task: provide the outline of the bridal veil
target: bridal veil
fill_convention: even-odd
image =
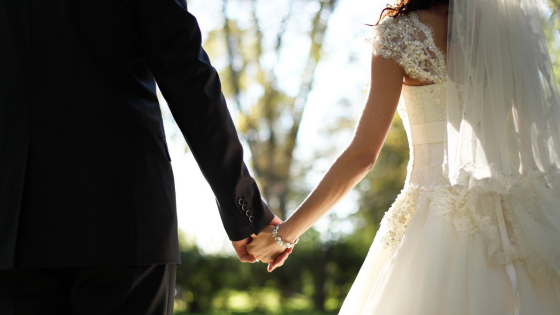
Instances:
[[[448,70],[447,91],[447,124],[444,171],[458,195],[457,208],[463,211],[476,212],[477,217],[499,222],[500,238],[487,237],[489,256],[504,265],[516,259],[525,262],[530,272],[538,278],[549,278],[553,273],[560,274],[560,99],[543,30],[551,25],[549,8],[542,0],[450,0],[447,64]],[[497,211],[498,206],[506,211]]]

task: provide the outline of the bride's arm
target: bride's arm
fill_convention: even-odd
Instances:
[[[350,144],[331,166],[317,186],[297,210],[279,229],[278,234],[285,242],[293,242],[323,216],[347,194],[373,167],[392,123],[401,92],[404,73],[402,69],[394,60],[373,56],[371,66],[371,80],[367,100]],[[269,227],[259,234],[248,247],[250,253],[264,262],[271,262],[285,249],[275,243],[274,238],[270,235],[273,228]]]

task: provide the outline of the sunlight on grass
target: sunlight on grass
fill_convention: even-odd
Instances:
[[[262,288],[258,289],[251,289],[247,291],[225,291],[213,300],[212,307],[214,311],[206,313],[195,313],[189,312],[188,303],[182,300],[176,299],[174,306],[174,314],[177,315],[211,315],[276,315],[280,314],[301,315],[330,315],[338,313],[334,309],[338,302],[336,301],[327,301],[327,304],[331,304],[329,308],[332,312],[325,313],[312,311],[313,307],[313,301],[308,297],[302,294],[296,294],[282,300],[279,292],[273,288]]]
[[[183,300],[175,299],[174,302],[174,312],[182,312],[186,311],[187,305]]]
[[[308,297],[304,295],[300,294],[298,294],[286,299],[286,303],[285,308],[291,311],[308,311],[312,309],[313,308],[313,304],[312,300]]]

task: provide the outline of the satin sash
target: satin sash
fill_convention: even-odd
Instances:
[[[410,126],[411,134],[411,139],[412,145],[417,145],[435,143],[440,143],[444,142],[444,140],[446,129],[446,121],[435,121],[433,122],[412,125]]]

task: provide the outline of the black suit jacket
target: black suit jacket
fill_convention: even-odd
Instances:
[[[218,76],[201,46],[201,36],[196,20],[187,10],[185,0],[0,0],[0,268],[162,264],[179,262],[174,181],[156,91],[156,81],[194,156],[215,194],[224,226],[231,240],[238,240],[261,231],[274,216],[261,201],[260,192],[242,160],[243,152],[222,94]],[[191,211],[213,211],[209,209],[191,209]]]

